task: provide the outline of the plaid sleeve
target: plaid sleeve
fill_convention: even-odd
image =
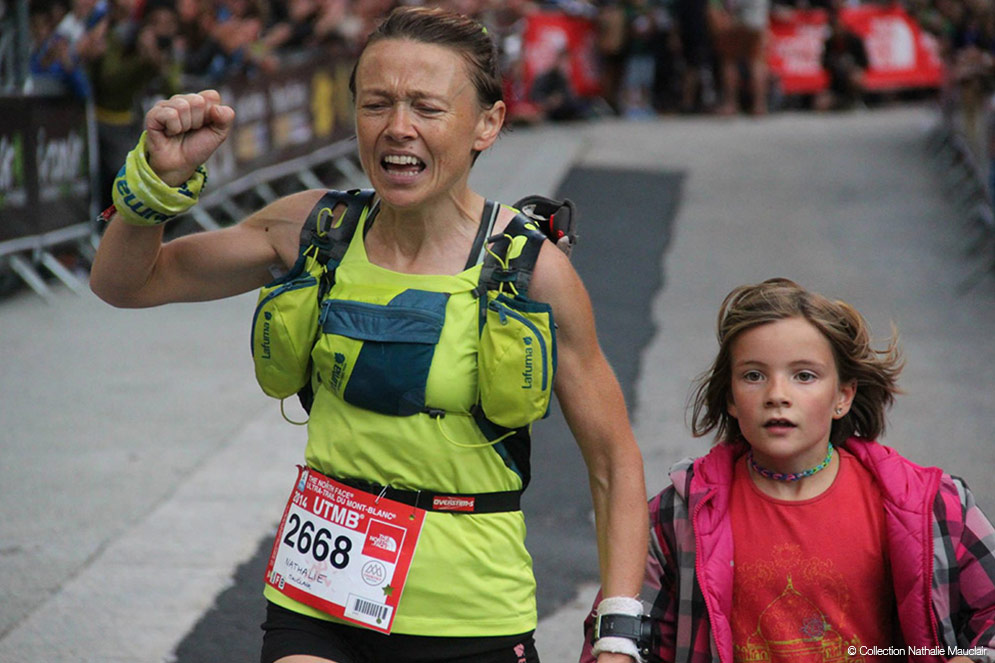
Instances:
[[[674,503],[679,499],[672,486],[655,497],[649,504],[651,525],[650,538],[650,552],[647,565],[644,595],[651,600],[649,613],[653,630],[653,640],[649,661],[675,662],[678,583],[679,579],[678,566],[673,553],[674,544],[673,531]]]
[[[646,663],[712,663],[720,660],[713,650],[708,614],[702,593],[695,577],[695,539],[688,504],[674,486],[681,485],[686,495],[690,493],[693,459],[687,459],[673,466],[670,476],[674,483],[650,500],[650,544],[642,595],[644,605],[648,605],[653,637]],[[591,644],[595,615],[593,608],[585,621],[585,645],[579,663],[593,663]],[[600,599],[600,592],[594,603],[595,609]]]
[[[579,663],[593,663],[597,660],[593,653],[593,636],[597,607],[601,600],[603,593],[599,590],[596,596],[592,607],[584,621],[583,627],[584,637],[584,641],[579,661]]]
[[[995,663],[995,529],[976,503],[974,496],[964,481],[956,477],[944,477],[934,503],[934,575],[933,579],[934,605],[941,637],[945,646],[956,648],[974,660]]]
[[[674,662],[674,648],[676,613],[676,600],[675,595],[677,574],[665,531],[666,514],[661,513],[661,504],[671,503],[674,498],[673,489],[669,488],[652,499],[649,504],[650,520],[650,542],[643,588],[641,594],[644,604],[649,603],[654,635],[648,662],[655,663],[661,661]],[[603,596],[599,591],[584,623],[584,646],[579,663],[594,663],[595,659],[592,653],[593,632],[597,606]]]

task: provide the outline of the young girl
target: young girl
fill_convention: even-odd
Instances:
[[[651,594],[649,660],[700,662],[717,661],[993,661],[995,654],[995,533],[963,481],[936,468],[920,467],[875,441],[885,431],[884,413],[898,391],[896,382],[902,363],[894,336],[883,352],[871,348],[867,323],[850,305],[811,293],[783,278],[733,289],[722,304],[718,319],[719,354],[693,392],[692,431],[696,437],[715,431],[720,442],[704,457],[679,463],[669,473],[673,484],[651,500],[651,543],[646,577]],[[598,614],[587,619],[589,636]],[[590,661],[589,643],[581,660]]]

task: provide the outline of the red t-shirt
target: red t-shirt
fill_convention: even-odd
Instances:
[[[846,450],[838,450],[841,464],[833,484],[823,494],[805,501],[784,501],[765,495],[752,483],[745,456],[736,464],[731,499],[731,518],[734,541],[734,577],[732,623],[735,661],[812,662],[905,660],[903,656],[872,655],[877,651],[904,646],[893,637],[897,623],[889,563],[881,494],[870,474]]]

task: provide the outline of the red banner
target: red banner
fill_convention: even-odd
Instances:
[[[863,39],[869,61],[865,84],[868,90],[879,91],[940,86],[942,65],[936,40],[926,32],[899,6],[867,6],[843,8],[840,18],[844,24]],[[828,30],[825,12],[821,10],[794,10],[783,14],[775,12],[771,20],[771,37],[768,49],[768,62],[772,73],[779,77],[783,91],[787,94],[804,94],[817,92],[826,88],[829,79],[821,66],[823,44]]]
[[[537,13],[527,17],[523,38],[524,72],[525,89],[530,89],[532,81],[536,76],[554,66],[557,54],[566,49],[570,54],[570,79],[578,96],[598,96],[601,91],[600,86],[598,60],[595,42],[595,26],[590,19],[557,13]]]

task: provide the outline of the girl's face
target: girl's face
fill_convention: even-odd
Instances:
[[[410,207],[448,195],[465,187],[472,161],[472,150],[481,151],[489,147],[497,137],[504,119],[504,103],[498,101],[491,109],[482,109],[462,57],[451,48],[407,40],[385,39],[370,45],[361,56],[356,72],[356,126],[360,161],[373,186],[386,204],[396,207]]]
[[[773,470],[784,472],[797,472],[818,465],[827,453],[832,421],[846,415],[856,392],[856,383],[840,384],[834,356],[829,342],[816,327],[803,318],[793,317],[758,326],[741,333],[731,344],[731,399],[727,412],[737,420],[742,433],[751,446],[758,463]]]

